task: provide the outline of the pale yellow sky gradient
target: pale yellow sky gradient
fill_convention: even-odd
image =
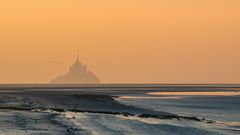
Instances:
[[[9,0],[0,0],[0,83],[45,83],[59,75],[68,71],[68,67],[73,63],[78,51],[82,62],[88,65],[88,68],[101,78],[102,83],[240,83],[240,0],[125,0],[118,1],[108,0]]]

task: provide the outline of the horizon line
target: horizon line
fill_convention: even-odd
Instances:
[[[113,86],[120,85],[125,86],[123,85],[134,86],[166,86],[229,86],[233,87],[236,86],[240,87],[240,83],[107,83],[91,84],[92,83],[86,84],[88,83],[84,84],[73,83],[67,84],[59,84],[43,83],[0,83],[0,86],[7,85],[25,85],[29,86],[34,85],[40,85],[57,86],[71,86],[69,85],[76,86]]]

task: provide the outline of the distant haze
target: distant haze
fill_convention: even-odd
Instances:
[[[0,0],[0,83],[45,83],[63,73],[67,72],[69,67],[75,60],[77,52],[79,54],[81,62],[87,65],[89,70],[95,73],[100,78],[102,83],[240,83],[240,0],[234,0],[144,0],[123,0],[119,1],[109,0],[89,0],[84,2],[80,0]]]

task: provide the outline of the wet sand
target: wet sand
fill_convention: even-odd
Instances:
[[[50,85],[8,85],[0,86],[0,134],[6,135],[23,134],[110,134],[160,134],[178,134],[182,135],[203,134],[211,135],[220,134],[239,134],[237,122],[227,123],[204,117],[200,117],[189,114],[183,115],[169,110],[170,106],[164,109],[164,104],[172,103],[167,101],[181,102],[186,99],[181,95],[190,96],[209,96],[223,96],[221,95],[209,95],[209,90],[219,94],[227,93],[228,92],[233,93],[233,91],[238,92],[238,88],[227,87],[216,87],[210,89],[205,87],[182,87],[176,88],[176,86],[172,87],[152,86],[154,87],[140,85],[140,86],[116,86],[100,87],[96,86],[62,85],[58,86]],[[174,91],[177,96],[173,96]],[[233,96],[231,95],[223,95],[226,96]],[[162,104],[159,106],[159,101]],[[191,95],[192,92],[196,94]],[[155,104],[157,105],[155,109]]]

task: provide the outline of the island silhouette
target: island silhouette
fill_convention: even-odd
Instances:
[[[54,79],[50,80],[50,82],[48,83],[55,84],[96,84],[100,83],[100,79],[93,73],[87,69],[87,66],[81,63],[79,59],[79,56],[77,56],[77,58],[75,62],[72,66],[70,66],[69,72],[64,75],[60,75],[60,76]]]

